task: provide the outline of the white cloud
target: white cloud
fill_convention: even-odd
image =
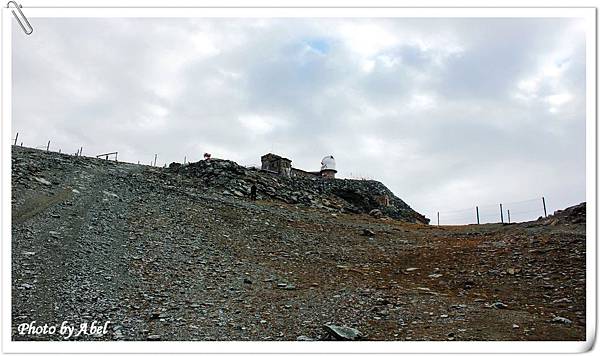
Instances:
[[[275,118],[271,117],[256,115],[245,115],[239,117],[238,120],[245,129],[249,130],[252,134],[259,135],[264,135],[269,133],[276,129],[279,126],[283,126],[284,122]]]
[[[354,23],[350,22],[339,27],[339,30],[344,43],[355,52],[362,57],[369,57],[374,55],[385,49],[390,47],[397,43],[397,37],[389,31],[379,24],[371,23]]]
[[[368,60],[363,60],[361,64],[362,68],[363,71],[368,73],[373,71],[373,70],[375,66],[375,61],[370,59]]]
[[[545,101],[547,101],[550,105],[555,106],[560,106],[565,104],[572,100],[572,96],[568,93],[563,93],[559,94],[556,94],[545,97]]]
[[[435,105],[435,100],[433,95],[425,94],[414,94],[411,98],[409,105],[409,109],[417,111],[433,109]]]
[[[539,88],[539,81],[537,78],[533,78],[535,79],[523,80],[518,83],[518,89],[524,93],[530,95],[535,96]]]

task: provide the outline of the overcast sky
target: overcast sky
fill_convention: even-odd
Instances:
[[[366,177],[381,181],[416,210],[435,220],[435,213],[546,196],[550,211],[585,201],[585,36],[582,19],[479,18],[417,19],[108,19],[34,18],[34,34],[27,37],[13,20],[13,130],[26,147],[44,147],[51,140],[51,149],[74,153],[81,145],[85,156],[118,150],[120,160],[149,163],[157,152],[159,164],[201,159],[204,152],[245,165],[260,165],[260,156],[270,151],[291,158],[293,166],[307,170],[318,170],[322,156],[332,154],[336,159],[340,177]],[[524,210],[542,208],[538,199]]]

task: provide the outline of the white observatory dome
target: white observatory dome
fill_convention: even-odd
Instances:
[[[330,155],[323,158],[321,162],[321,171],[326,170],[332,170],[337,172],[336,170],[336,166],[334,157]]]

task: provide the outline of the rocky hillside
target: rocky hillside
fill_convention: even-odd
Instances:
[[[547,218],[539,219],[544,222],[544,224],[550,225],[567,224],[586,224],[586,203],[582,203],[577,205],[567,208],[563,210],[559,210]]]
[[[349,213],[370,213],[379,217],[386,216],[403,221],[417,223],[428,224],[429,220],[412,209],[380,182],[371,180],[329,179],[298,177],[290,178],[256,169],[249,169],[227,160],[213,160],[207,161],[201,161],[185,165],[172,163],[167,172],[185,175],[197,179],[198,183],[215,191],[220,191],[227,195],[232,195],[240,197],[247,197],[253,184],[257,186],[258,198],[264,200],[276,200],[291,204],[298,204],[304,207],[317,208],[332,212]],[[382,204],[381,200],[384,196],[388,197],[389,205]]]
[[[361,213],[345,213],[324,203],[306,188],[296,199],[278,177],[265,178],[260,188],[261,199],[255,202],[245,198],[246,185],[255,174],[227,162],[198,169],[193,166],[165,169],[13,147],[12,157],[11,314],[12,340],[64,340],[66,335],[19,333],[19,326],[33,323],[59,326],[65,321],[78,328],[83,323],[107,324],[106,333],[73,335],[67,340],[549,340],[586,340],[586,243],[585,207],[574,207],[542,220],[519,224],[496,224],[436,227]],[[364,212],[371,208],[367,203],[344,197],[335,187],[325,187],[333,195]]]

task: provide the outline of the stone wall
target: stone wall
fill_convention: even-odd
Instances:
[[[319,178],[320,176],[319,172],[310,172],[306,171],[296,168],[292,168],[291,171],[291,176],[294,177],[314,178]]]
[[[288,177],[291,175],[291,160],[277,155],[271,154],[267,154],[261,157],[261,169],[269,171],[276,172],[285,176]]]

